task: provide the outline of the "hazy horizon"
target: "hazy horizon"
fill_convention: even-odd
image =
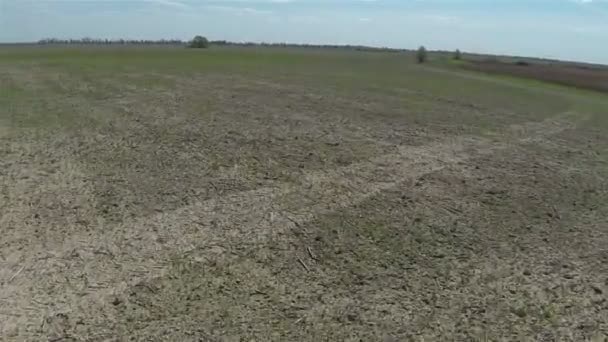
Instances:
[[[460,50],[473,53],[524,56],[608,64],[608,0],[499,0],[491,2],[479,0],[411,0],[407,1],[385,0],[169,0],[39,0],[0,0],[0,42],[30,42],[45,38],[74,39],[86,37],[107,39],[178,39],[187,40],[199,34],[214,40],[337,45],[360,45],[401,49],[414,49],[421,44],[432,50]]]

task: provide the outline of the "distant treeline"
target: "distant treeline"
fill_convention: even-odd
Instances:
[[[44,45],[67,45],[71,44],[78,45],[182,45],[187,43],[179,39],[171,39],[149,40],[123,39],[96,39],[92,38],[72,39],[64,39],[48,38],[39,40],[37,44]]]
[[[39,40],[37,44],[44,45],[134,45],[185,45],[189,42],[178,39],[145,40],[127,39],[96,39],[92,38],[72,39],[66,39],[48,38]],[[263,42],[259,43],[251,42],[234,42],[223,40],[213,40],[208,43],[215,46],[256,47],[256,46],[263,47],[296,48],[341,49],[347,49],[361,51],[390,52],[401,52],[406,50],[383,47],[371,47],[359,45],[334,45],[312,44],[276,43],[267,43]]]
[[[263,42],[259,43],[251,42],[232,42],[224,40],[217,40],[215,41],[210,41],[210,45],[223,46],[249,46],[253,47],[257,46],[266,47],[273,47],[296,48],[315,48],[322,49],[320,48],[337,49],[347,49],[363,51],[395,52],[407,51],[402,49],[397,49],[385,47],[372,47],[360,45],[334,45],[316,44],[312,44],[280,43],[269,43]]]

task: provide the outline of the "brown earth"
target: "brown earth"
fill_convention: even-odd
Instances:
[[[520,66],[516,63],[509,63],[497,61],[477,60],[462,64],[463,68],[470,70],[479,71],[492,74],[498,74],[529,78],[563,85],[576,87],[582,89],[594,90],[604,92],[608,92],[608,69],[604,68],[588,67],[566,64],[568,63],[545,63],[523,62]]]
[[[170,90],[135,86],[136,82],[112,83],[120,95],[92,100],[77,96],[45,99],[46,108],[68,105],[82,116],[102,122],[98,128],[83,126],[68,133],[33,131],[18,135],[0,129],[1,238],[0,251],[0,332],[5,340],[74,341],[131,340],[162,341],[266,340],[429,341],[452,340],[605,341],[608,335],[608,223],[605,149],[608,137],[585,123],[586,115],[572,111],[557,113],[545,120],[523,120],[519,115],[497,117],[492,134],[469,135],[457,119],[429,115],[417,123],[405,118],[408,110],[391,95],[333,93],[280,80],[224,75],[185,77],[162,75],[174,83]],[[99,88],[103,80],[88,83],[66,73],[2,70],[3,79],[35,88],[53,84],[67,93]],[[463,115],[476,112],[475,107],[454,99],[437,109]]]

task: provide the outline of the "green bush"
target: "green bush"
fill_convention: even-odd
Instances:
[[[422,63],[426,62],[427,58],[427,51],[425,47],[421,45],[417,51],[416,58],[418,62],[418,63]]]
[[[209,43],[208,39],[202,36],[196,36],[189,44],[188,46],[191,48],[207,48],[209,47]]]
[[[453,59],[456,60],[460,60],[462,59],[462,55],[460,50],[458,49],[457,49],[454,54]]]

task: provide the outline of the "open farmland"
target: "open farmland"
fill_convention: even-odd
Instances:
[[[491,74],[508,75],[528,78],[585,89],[608,93],[608,68],[592,65],[579,64],[563,62],[545,62],[537,60],[523,61],[517,60],[513,61],[483,60],[479,60],[468,63],[462,63],[463,67],[470,70],[483,72]]]
[[[521,341],[604,341],[608,334],[608,100],[605,95],[527,80],[506,79],[443,67],[439,64],[417,65],[405,54],[292,49],[213,49],[206,51],[163,48],[3,48],[0,52],[0,334],[3,340],[77,341],[126,340],[171,341],[257,340],[368,341],[514,340]]]

